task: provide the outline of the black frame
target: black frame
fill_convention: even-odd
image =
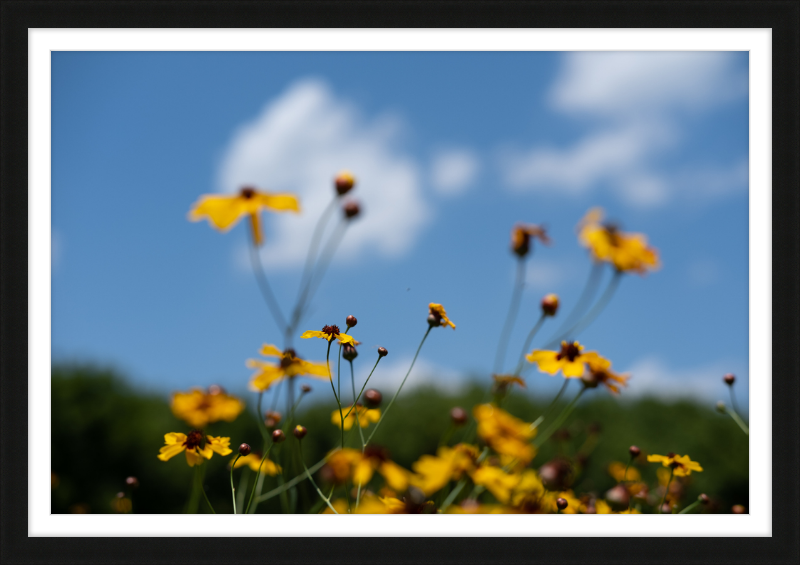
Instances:
[[[2,113],[0,121],[0,231],[0,334],[2,338],[0,365],[0,472],[0,560],[4,563],[283,563],[524,563],[533,562],[580,563],[593,560],[605,563],[800,563],[800,436],[800,369],[800,310],[799,305],[800,213],[800,1],[774,2],[647,2],[593,1],[490,2],[486,1],[368,2],[363,1],[255,2],[7,1],[1,7],[2,36],[0,40]],[[773,196],[773,431],[773,537],[767,538],[388,538],[339,539],[335,538],[287,538],[265,545],[257,538],[182,540],[171,538],[27,538],[27,471],[27,450],[50,447],[30,445],[27,438],[27,289],[28,285],[27,260],[27,29],[38,27],[146,27],[165,28],[198,27],[427,27],[714,28],[772,28]]]

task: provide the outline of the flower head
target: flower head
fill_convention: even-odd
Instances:
[[[665,456],[659,455],[647,455],[648,462],[661,462],[664,467],[671,468],[674,475],[680,477],[690,475],[692,471],[700,472],[704,471],[698,462],[691,461],[688,455],[680,456],[673,453],[669,453]]]
[[[171,433],[165,434],[165,445],[160,450],[158,459],[162,461],[168,460],[181,452],[185,452],[187,462],[190,467],[202,463],[203,458],[210,459],[214,452],[224,456],[233,452],[230,448],[230,438],[205,435],[200,430],[192,430],[189,434],[177,433]]]
[[[611,371],[610,367],[601,362],[594,360],[587,362],[589,370],[584,374],[582,378],[584,385],[588,388],[594,388],[601,384],[605,385],[612,393],[617,394],[620,392],[620,386],[627,386],[627,382],[631,377],[627,374],[618,374]]]
[[[246,465],[254,472],[259,472],[259,466],[260,468],[260,474],[271,476],[275,476],[281,472],[281,467],[269,459],[264,459],[263,464],[261,463],[262,453],[253,452],[248,455],[244,456],[238,458],[233,465],[234,468],[239,468]],[[233,460],[228,464],[229,468],[233,462]]]
[[[586,363],[593,363],[596,368],[610,368],[611,362],[594,352],[583,352],[584,347],[577,342],[570,342],[562,341],[560,351],[535,350],[525,357],[531,363],[537,363],[539,371],[554,375],[560,370],[566,378],[579,377],[583,375]]]
[[[210,224],[217,229],[223,232],[227,231],[236,224],[241,217],[246,215],[250,217],[255,245],[261,245],[263,241],[263,235],[260,226],[259,213],[262,208],[276,212],[292,211],[299,214],[300,209],[297,197],[291,194],[278,194],[259,191],[249,186],[240,190],[239,194],[231,195],[204,195],[193,207],[189,214],[189,219],[196,222],[206,217]]]
[[[588,212],[578,225],[579,239],[584,246],[589,248],[595,260],[607,262],[613,265],[620,272],[633,271],[643,275],[649,270],[655,270],[660,266],[657,250],[647,245],[647,238],[642,234],[621,232],[617,226],[607,223],[601,223],[603,216],[603,211],[599,208],[594,208]]]
[[[431,303],[429,305],[429,321],[431,317],[437,323],[433,325],[451,326],[454,330],[457,326],[448,318],[444,307],[441,304]]]
[[[254,359],[249,359],[246,363],[249,368],[257,369],[250,381],[250,388],[255,391],[261,392],[265,391],[272,385],[286,378],[304,375],[322,378],[329,378],[328,368],[326,364],[306,361],[298,357],[293,349],[288,349],[283,352],[274,345],[264,344],[260,351],[261,355],[268,357],[280,357],[280,361],[277,365]]]
[[[551,241],[547,235],[544,227],[536,225],[518,223],[513,228],[511,234],[511,248],[514,253],[521,257],[526,256],[530,249],[531,238],[538,238],[540,242],[546,245],[550,245]]]
[[[337,409],[332,412],[331,420],[333,424],[340,428],[343,426],[345,431],[350,430],[357,421],[361,428],[366,428],[372,423],[377,423],[380,419],[381,412],[380,409],[371,409],[359,404],[353,410],[352,407],[342,407],[342,413]],[[344,415],[344,422],[342,425],[342,415]]]
[[[468,444],[459,444],[451,448],[446,446],[439,447],[435,456],[429,455],[424,455],[411,466],[415,473],[411,478],[411,484],[421,490],[428,497],[442,488],[451,480],[460,479],[463,473],[472,471],[475,467],[478,456],[478,448]]]
[[[365,448],[363,453],[358,450],[346,448],[335,451],[329,457],[327,463],[329,475],[334,482],[340,484],[349,479],[355,484],[367,485],[376,471],[383,476],[388,486],[397,491],[405,491],[408,486],[410,473],[389,459],[388,451],[380,447],[370,445]]]
[[[495,374],[491,376],[494,382],[492,389],[496,392],[503,394],[511,387],[515,384],[522,388],[527,388],[524,380],[518,376],[514,375],[503,375]]]
[[[186,392],[177,392],[172,395],[171,408],[173,413],[176,417],[185,421],[194,428],[203,429],[207,424],[222,420],[232,422],[244,410],[245,406],[241,400],[227,394],[219,387],[210,387],[208,391],[196,388]]]
[[[477,422],[477,433],[494,451],[500,454],[509,456],[527,464],[532,460],[535,454],[535,449],[529,442],[536,434],[536,430],[529,424],[490,404],[484,404],[474,407],[473,414]]]
[[[325,339],[330,343],[334,338],[338,339],[338,342],[343,345],[345,344],[356,345],[358,344],[353,337],[347,334],[341,333],[337,325],[325,325],[322,329],[322,331],[305,331],[300,337],[304,339],[316,337],[318,338]]]

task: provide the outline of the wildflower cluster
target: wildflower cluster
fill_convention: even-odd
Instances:
[[[355,201],[341,202],[357,184],[354,175],[345,171],[335,178],[331,203],[323,213],[313,235],[296,302],[288,317],[273,294],[258,255],[264,239],[260,217],[261,210],[300,213],[300,203],[294,195],[271,193],[247,187],[234,196],[203,196],[189,213],[190,220],[207,219],[216,230],[227,231],[242,217],[249,217],[254,274],[284,341],[283,347],[264,343],[256,357],[244,362],[253,371],[248,386],[256,395],[256,412],[261,433],[261,450],[244,443],[228,461],[233,512],[254,513],[261,502],[276,496],[297,501],[296,488],[313,489],[317,502],[308,510],[327,513],[440,513],[479,514],[510,513],[593,514],[686,513],[711,501],[704,493],[695,503],[685,504],[684,492],[691,475],[704,469],[687,455],[646,453],[637,446],[630,446],[627,461],[610,462],[607,471],[616,484],[606,492],[576,492],[574,488],[599,437],[599,427],[586,428],[587,439],[578,451],[541,461],[539,452],[546,442],[569,442],[571,432],[563,427],[583,394],[601,386],[618,396],[632,376],[612,369],[611,360],[577,341],[577,337],[608,306],[625,273],[643,275],[660,267],[658,253],[642,234],[626,233],[616,224],[604,222],[602,209],[593,209],[577,224],[578,241],[589,250],[592,267],[587,289],[551,337],[535,348],[532,344],[545,324],[558,317],[563,305],[555,293],[542,297],[539,318],[530,328],[515,365],[506,367],[506,355],[520,306],[528,262],[534,254],[534,241],[549,246],[553,243],[542,225],[519,223],[511,230],[511,250],[519,265],[510,305],[497,346],[494,373],[487,376],[486,397],[470,410],[454,406],[450,412],[451,425],[434,451],[420,454],[408,469],[393,460],[391,450],[372,441],[410,376],[420,351],[434,328],[457,328],[442,304],[433,302],[419,309],[421,342],[404,378],[387,403],[379,389],[367,388],[388,350],[378,346],[369,374],[357,380],[355,368],[361,343],[349,332],[359,324],[354,315],[345,316],[343,325],[324,323],[299,334],[304,344],[315,361],[308,360],[293,347],[293,340],[343,232],[361,210]],[[184,452],[187,464],[198,469],[193,489],[203,494],[210,511],[214,511],[204,491],[202,465],[214,455],[232,456],[231,438],[212,435],[205,430],[216,421],[231,422],[245,410],[245,403],[216,386],[174,394],[172,412],[188,425],[185,431],[166,433],[158,458],[164,462]],[[339,437],[323,459],[309,466],[302,451],[305,438],[320,431],[297,424],[299,404],[312,388],[303,383],[297,396],[297,379],[328,381],[336,407],[329,418]],[[564,379],[560,391],[542,414],[513,414],[503,407],[508,396],[528,386],[534,372]],[[342,210],[340,225],[321,252],[319,247],[336,206]],[[605,265],[611,268],[610,282],[597,301],[591,301]],[[235,487],[234,472],[255,474],[249,492]],[[652,483],[642,479],[646,463],[660,463]],[[275,410],[280,386],[285,387],[286,407],[284,415]],[[559,404],[571,382],[580,387],[567,404]],[[272,408],[262,412],[264,395],[273,400]],[[719,408],[741,422],[736,409]],[[342,357],[346,365],[344,391],[342,385]],[[733,394],[733,375],[724,377]],[[284,511],[295,510],[284,502]]]

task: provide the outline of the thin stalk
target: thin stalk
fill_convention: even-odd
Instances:
[[[237,507],[241,508],[244,507],[244,499],[246,495],[246,492],[249,481],[249,474],[246,468],[241,471],[239,484],[237,488],[237,495],[236,499]]]
[[[696,508],[696,507],[702,503],[698,500],[677,513],[679,514],[683,514],[688,513]]]
[[[530,331],[528,335],[521,351],[517,366],[514,372],[514,376],[519,376],[524,366],[526,352],[530,346],[532,340],[542,326],[546,318],[546,314],[542,314],[537,322]]]
[[[584,386],[570,403],[563,409],[561,413],[546,431],[535,439],[533,443],[536,448],[541,447],[544,443],[563,423],[573,410],[578,401],[586,389]]]
[[[377,360],[360,391],[353,404],[345,415],[345,418],[347,418],[360,398],[364,391],[375,369],[380,361],[382,357],[379,355]]]
[[[444,512],[453,502],[457,497],[466,485],[467,481],[467,477],[463,477],[457,484],[445,500],[440,508],[440,512]]]
[[[212,513],[216,514],[208,498],[202,483],[203,475],[205,473],[201,473],[200,470],[201,465],[197,465],[196,478],[197,484]]]
[[[669,493],[669,487],[671,483],[671,481],[674,475],[674,468],[671,468],[671,472],[670,477],[666,486],[664,496],[662,500],[662,502],[659,506],[658,511],[660,515],[662,512],[662,508],[666,500]]]
[[[236,514],[236,500],[235,489],[233,479],[233,471],[236,463],[241,456],[241,453],[238,453],[231,467],[230,472],[230,482],[232,494],[233,509],[233,513]]]
[[[364,446],[365,447],[369,443],[385,417],[394,403],[401,391],[416,361],[420,351],[433,326],[429,324],[428,328],[417,349],[411,364],[402,382],[384,411],[373,429]]]
[[[306,476],[313,486],[322,500],[324,500],[327,505],[332,511],[335,514],[339,514],[331,504],[329,498],[326,498],[313,479],[311,473],[307,467],[304,461],[302,454],[302,442],[300,442],[301,447],[300,448],[301,462],[305,471]]]
[[[589,276],[582,292],[575,306],[563,322],[557,331],[553,336],[560,335],[573,324],[591,302],[597,290],[600,276],[602,273],[603,264],[601,262],[593,261]],[[552,337],[550,341],[554,341]]]
[[[737,424],[744,433],[749,436],[749,428],[734,410],[727,411],[731,417]]]
[[[353,361],[349,360],[351,371],[351,380],[353,399],[353,407],[351,407],[351,412],[357,404],[357,399],[355,391],[354,374]],[[356,423],[359,431],[362,447],[365,445],[365,441],[363,431],[360,424],[360,418],[359,420],[358,410],[355,411],[356,419]],[[359,490],[360,492],[360,485]]]
[[[264,502],[276,496],[298,484],[306,479],[306,474],[303,473],[286,482],[282,485],[274,489],[256,497],[256,503]],[[313,473],[320,469],[326,462],[330,454],[328,455],[316,463],[310,468],[310,472]],[[331,454],[337,451],[339,450],[334,450]]]
[[[738,415],[740,412],[735,396],[734,389],[733,385],[729,385],[731,401],[733,410]]]
[[[524,257],[519,257],[517,267],[514,287],[509,308],[497,347],[494,368],[494,373],[499,374],[502,370],[510,334],[517,316],[518,312],[525,280],[525,261]]]
[[[263,455],[258,469],[256,472],[256,476],[260,478],[261,476],[261,468],[269,453],[274,443],[269,445],[265,451]],[[251,492],[247,507],[245,510],[246,515],[249,511],[249,510],[252,503],[254,494],[256,489],[256,481],[254,481],[253,488]]]
[[[250,247],[251,264],[260,290],[277,325],[279,330],[283,333],[287,330],[287,324],[273,293],[263,269],[258,249],[254,242]]]
[[[546,419],[552,409],[563,395],[569,385],[570,379],[565,378],[562,386],[557,394],[542,414],[536,421],[540,423]]]
[[[324,276],[330,264],[335,253],[343,238],[349,224],[348,220],[342,220],[331,236],[322,252],[318,263],[315,267],[315,271],[314,275],[308,282],[304,298],[307,306],[310,303]],[[299,316],[302,318],[302,311]]]

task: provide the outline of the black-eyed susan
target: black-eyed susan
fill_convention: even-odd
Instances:
[[[546,245],[550,245],[551,241],[547,235],[544,227],[536,225],[518,223],[513,228],[511,234],[511,248],[514,253],[521,257],[525,256],[529,253],[530,249],[531,238],[538,238],[540,242]]]
[[[302,339],[315,338],[313,337],[324,339],[330,343],[333,339],[337,339],[340,344],[344,345],[345,344],[356,345],[359,343],[351,336],[344,333],[340,333],[339,327],[336,325],[325,325],[321,331],[305,331],[301,336]]]
[[[680,477],[690,475],[692,471],[698,472],[702,472],[703,470],[699,463],[690,460],[689,455],[680,456],[670,452],[666,456],[660,455],[647,455],[648,462],[661,462],[664,467],[671,468],[674,475]]]
[[[349,479],[356,485],[360,484],[365,485],[371,480],[375,471],[383,476],[388,486],[397,491],[405,491],[409,483],[410,472],[404,469],[389,459],[388,451],[381,447],[370,445],[365,448],[363,452],[349,448],[340,449],[330,455],[326,464],[328,468],[327,474],[333,482],[340,484]]]
[[[233,465],[234,468],[239,468],[246,465],[254,472],[259,472],[259,466],[260,468],[260,473],[269,476],[275,476],[282,472],[281,466],[267,458],[261,463],[262,453],[252,452],[246,456],[242,456],[229,462],[229,467],[235,461]]]
[[[631,271],[643,274],[659,267],[659,260],[657,250],[647,245],[647,238],[642,234],[621,232],[617,226],[602,222],[604,214],[602,208],[594,208],[588,212],[578,225],[579,237],[582,244],[590,250],[595,260],[611,263],[618,271],[623,272]]]
[[[194,466],[203,462],[203,458],[210,460],[214,452],[224,456],[231,454],[230,443],[230,437],[217,437],[203,434],[200,430],[192,430],[189,434],[177,433],[167,433],[164,437],[166,445],[161,448],[157,459],[166,461],[184,451],[189,466]]]
[[[259,191],[251,187],[245,187],[240,190],[238,194],[228,195],[203,195],[193,207],[189,214],[189,219],[194,222],[206,218],[212,226],[223,232],[227,231],[236,224],[242,216],[249,215],[255,245],[263,244],[263,236],[260,225],[259,214],[261,209],[265,209],[275,212],[282,212],[289,211],[299,213],[300,209],[297,197],[291,194],[281,194]]]
[[[244,402],[237,398],[227,394],[218,386],[212,386],[206,391],[196,388],[186,392],[177,392],[173,394],[171,401],[171,410],[176,417],[185,421],[192,427],[202,429],[208,424],[218,421],[232,422],[245,408]]]
[[[444,307],[440,304],[434,303],[429,303],[429,324],[436,326],[449,326],[455,329],[456,325],[448,318]]]
[[[593,351],[583,352],[584,348],[576,341],[572,342],[562,341],[560,351],[540,350],[534,350],[525,357],[531,363],[536,363],[540,371],[553,375],[561,371],[566,378],[577,378],[583,376],[586,363],[593,363],[596,368],[609,368],[612,363]]]
[[[587,364],[589,369],[582,377],[582,381],[587,388],[594,388],[601,384],[607,387],[613,394],[619,394],[620,390],[620,386],[625,387],[631,375],[626,374],[618,374],[612,371],[609,366],[604,366],[605,363],[594,360],[590,360]]]
[[[345,431],[350,430],[357,421],[361,428],[366,428],[372,423],[377,423],[380,419],[381,413],[381,409],[372,409],[358,404],[355,409],[348,407],[342,407],[342,413],[337,409],[332,412],[331,422],[341,429],[343,425]],[[344,421],[342,424],[342,414],[344,414]]]
[[[526,464],[532,460],[536,452],[530,441],[536,434],[536,430],[529,424],[515,417],[501,409],[490,404],[475,405],[473,414],[477,422],[477,433],[495,452],[518,460]]]
[[[469,472],[474,469],[478,455],[478,449],[475,445],[459,444],[451,448],[446,446],[439,447],[435,456],[425,455],[421,456],[419,460],[411,465],[415,473],[411,478],[411,484],[419,489],[427,496],[437,492],[452,480],[459,480],[464,472]]]
[[[255,359],[249,359],[246,363],[248,367],[257,370],[252,377],[249,385],[252,390],[259,392],[266,391],[269,387],[286,378],[298,376],[309,376],[328,379],[329,375],[327,364],[307,361],[298,357],[293,349],[282,351],[274,345],[264,344],[259,353],[266,357],[281,357],[278,365]]]

